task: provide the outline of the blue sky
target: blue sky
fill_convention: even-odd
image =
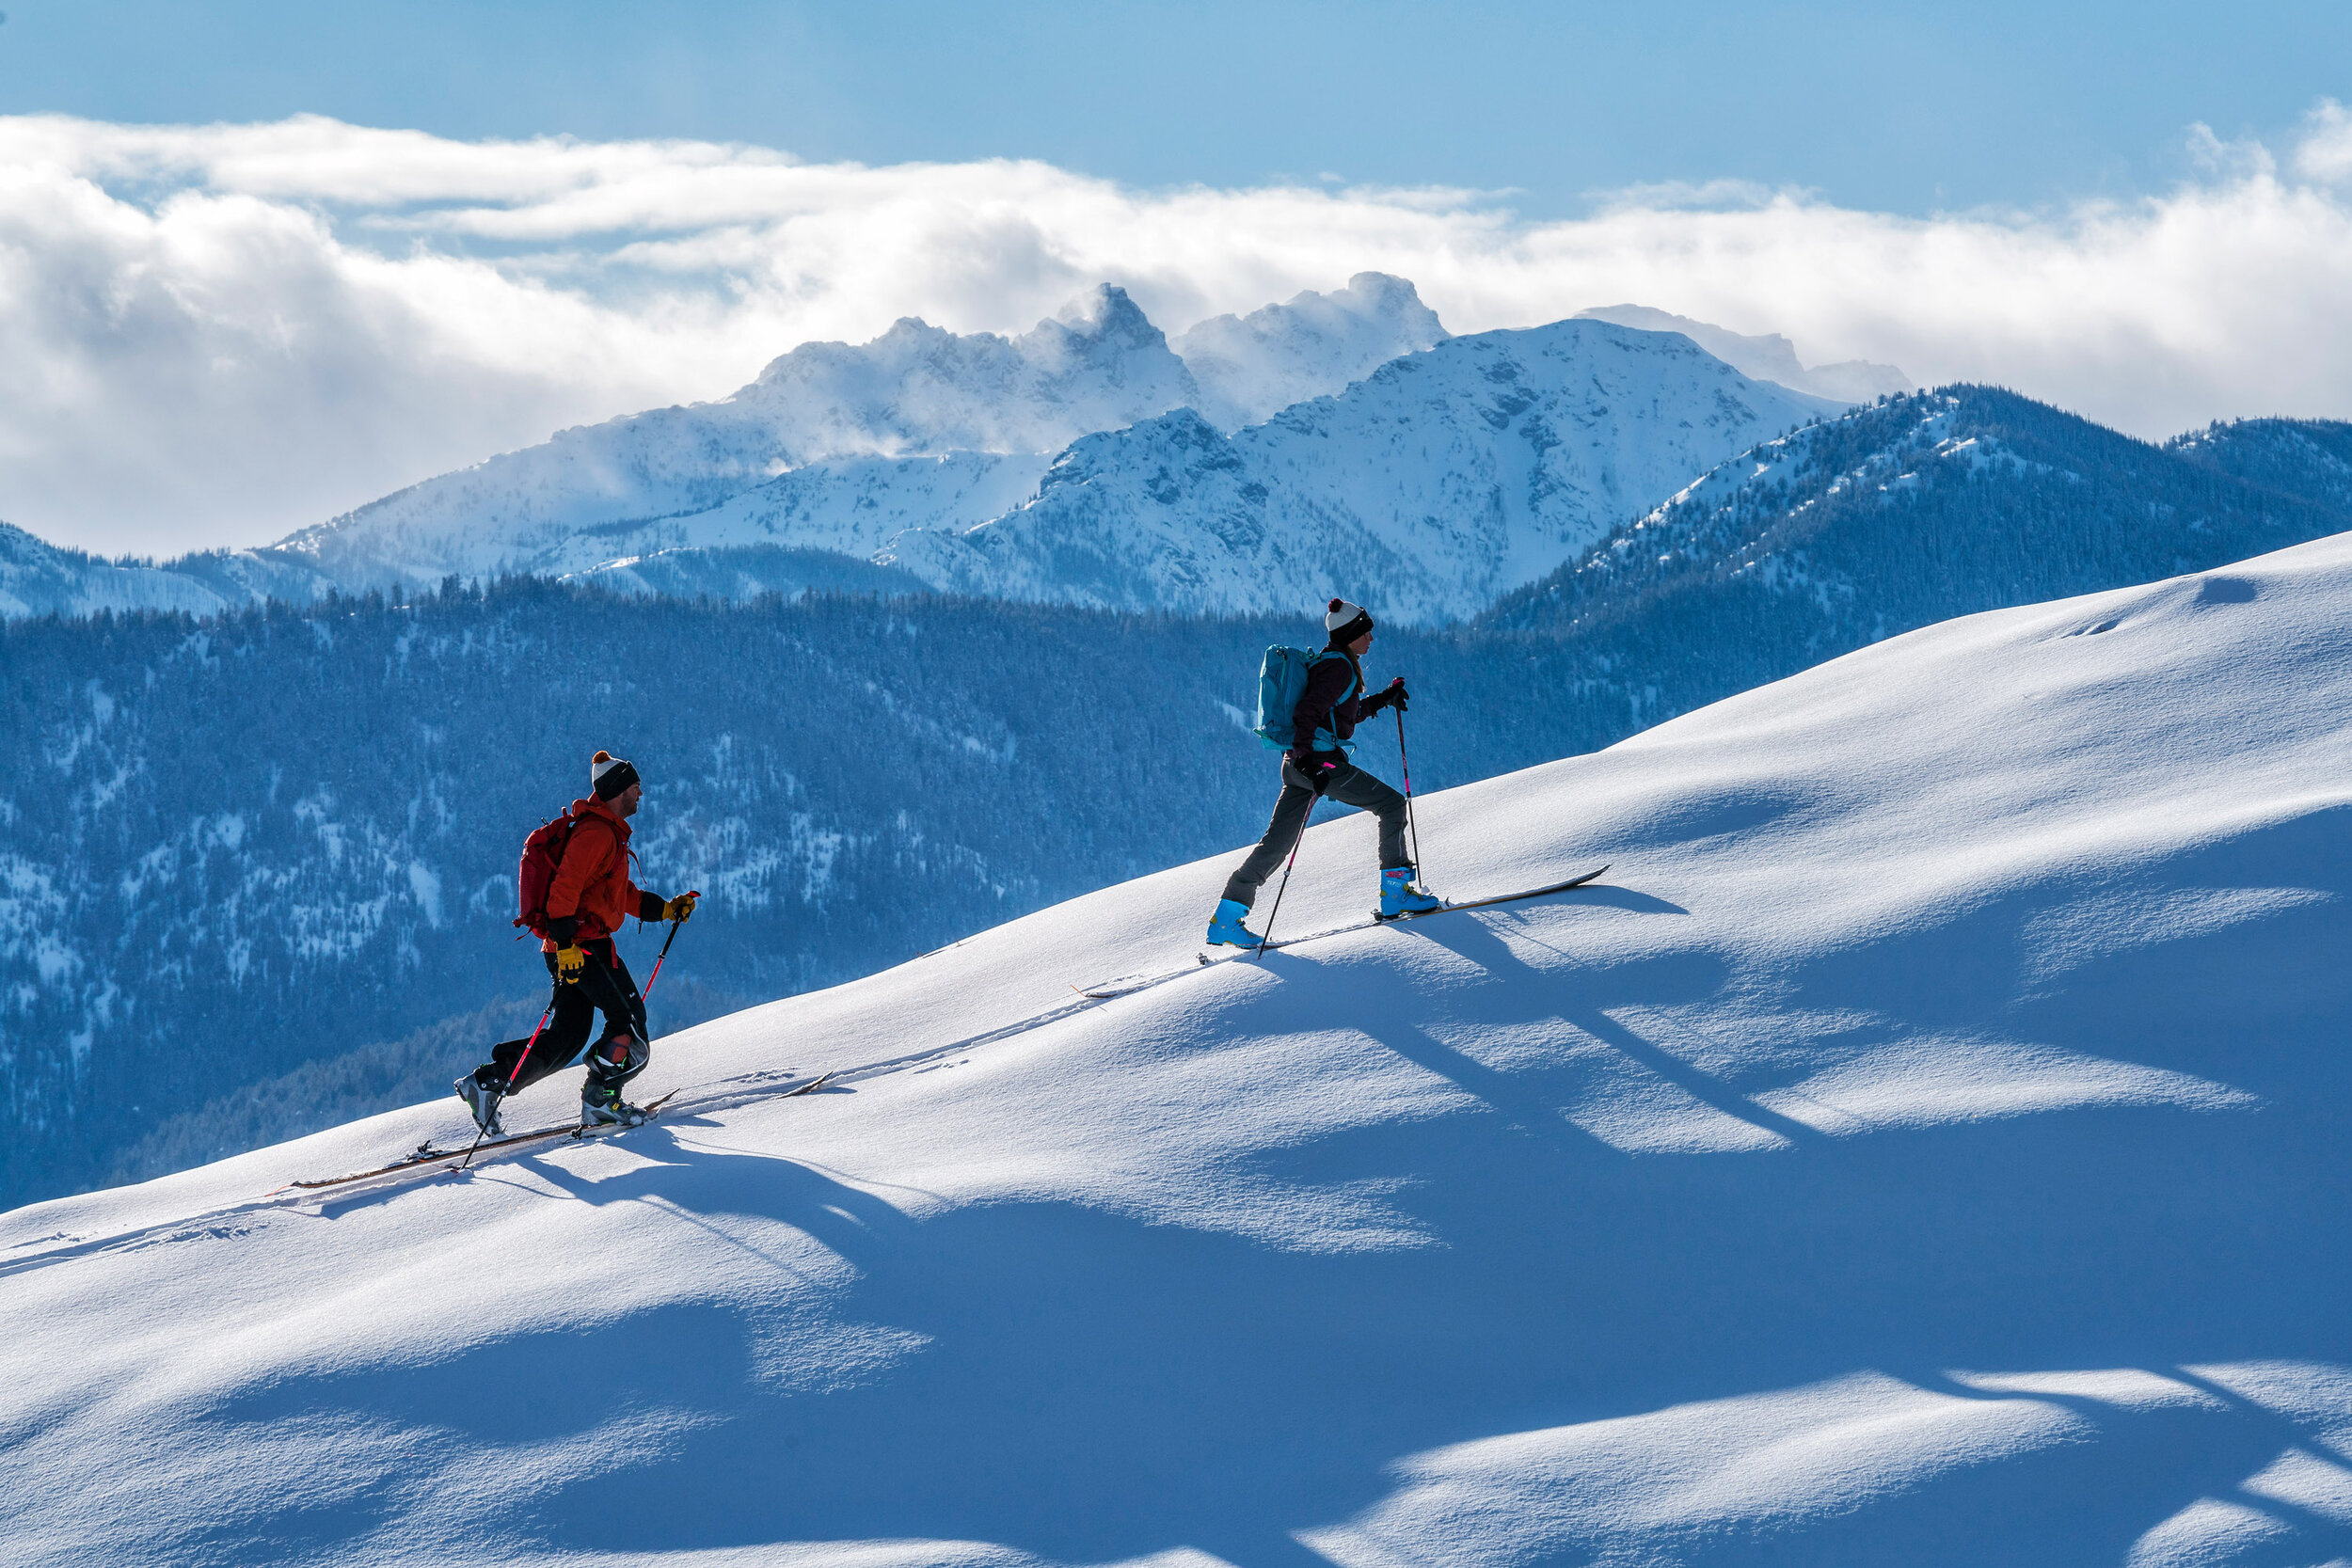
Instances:
[[[305,112],[467,139],[563,133],[595,139],[659,135],[755,142],[814,160],[884,163],[1017,155],[1149,187],[1196,182],[1232,187],[1335,174],[1351,182],[1512,187],[1531,216],[1580,212],[1589,192],[1645,183],[1739,180],[1811,188],[1841,205],[1899,214],[2141,194],[2183,178],[2186,127],[2203,121],[2224,137],[2277,137],[2319,98],[2352,98],[2352,7],[2343,4],[2021,3],[1719,5],[1670,0],[1608,4],[1048,3],[991,7],[899,0],[825,5],[541,3],[341,5],[264,0],[7,0],[0,38],[0,112],[56,111],[121,123],[253,121]]]

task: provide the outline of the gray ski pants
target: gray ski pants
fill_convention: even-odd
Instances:
[[[1285,755],[1281,768],[1282,786],[1266,834],[1229,879],[1223,897],[1252,907],[1258,888],[1284,864],[1312,807],[1316,793]],[[1381,869],[1410,865],[1405,844],[1406,797],[1368,772],[1348,764],[1336,769],[1324,794],[1331,800],[1375,814],[1379,826],[1379,858]]]

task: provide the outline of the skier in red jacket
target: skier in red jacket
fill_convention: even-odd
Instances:
[[[455,1087],[484,1132],[498,1134],[498,1101],[571,1064],[587,1041],[596,1013],[602,1012],[605,1029],[589,1049],[581,1114],[582,1125],[634,1125],[644,1120],[644,1112],[622,1100],[621,1088],[650,1062],[644,1004],[612,939],[626,919],[685,921],[698,899],[692,892],[669,900],[637,889],[629,876],[629,823],[642,799],[642,784],[633,764],[598,750],[591,764],[592,796],[571,803],[572,826],[545,902],[543,958],[555,984],[550,1015],[535,1044],[522,1038],[495,1046],[491,1060],[457,1080]]]

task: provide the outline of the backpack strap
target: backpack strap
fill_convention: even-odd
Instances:
[[[1326,725],[1329,725],[1333,739],[1339,739],[1336,725],[1331,724],[1331,716],[1339,704],[1346,702],[1362,685],[1360,671],[1351,657],[1342,651],[1327,648],[1310,657],[1307,667],[1310,680],[1317,667],[1327,659],[1337,658],[1348,661],[1351,672],[1350,688],[1343,692],[1310,736],[1301,739],[1300,744],[1311,744],[1312,736],[1323,732]]]

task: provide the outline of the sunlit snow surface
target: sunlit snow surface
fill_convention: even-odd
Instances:
[[[134,1188],[0,1217],[0,1560],[31,1563],[1328,1563],[2287,1564],[2352,1557],[2352,1302],[2347,1301],[2347,812],[2352,793],[2352,542],[2334,539],[2218,574],[1931,627],[1666,725],[1608,752],[1427,799],[1418,814],[1432,881],[1467,896],[1613,863],[1607,884],[1541,903],[1360,932],[1089,1006],[1069,986],[1189,959],[1230,857],[1171,871],[1033,916],[861,983],[741,1014],[660,1042],[647,1092],[787,1067],[850,1069],[838,1091],[760,1102],[427,1183],[289,1207],[253,1201],[286,1179],[358,1168],[462,1127],[453,1099]],[[1369,825],[1359,816],[1311,834],[1280,920],[1294,933],[1358,918],[1373,895]],[[518,1121],[561,1117],[576,1073],[530,1095]]]

